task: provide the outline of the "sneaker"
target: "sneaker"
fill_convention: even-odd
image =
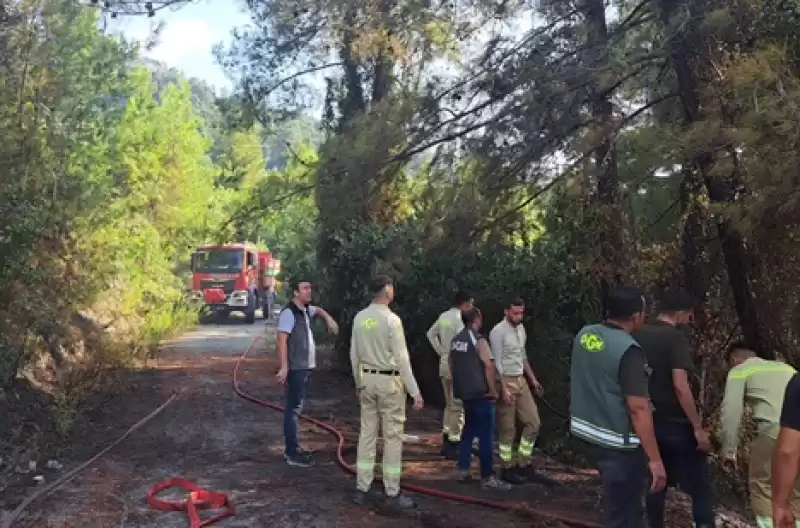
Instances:
[[[353,499],[353,503],[357,505],[362,506],[367,503],[368,493],[365,492],[357,489]]]
[[[469,470],[470,469],[457,469],[456,472],[456,477],[458,482],[462,483],[466,483],[470,481],[471,480],[471,476]]]
[[[514,485],[521,485],[525,483],[525,479],[519,472],[517,468],[506,468],[502,470],[501,475],[502,480]]]
[[[481,488],[485,490],[491,490],[506,491],[510,490],[512,486],[509,483],[497,478],[495,475],[492,475],[487,478],[483,479],[481,483]]]
[[[308,453],[301,451],[299,451],[293,454],[285,454],[284,457],[288,465],[292,466],[301,467],[310,467],[314,465],[314,460],[312,456]]]
[[[401,493],[396,496],[387,498],[387,503],[391,506],[400,510],[407,510],[416,508],[417,505],[415,501],[410,497]]]

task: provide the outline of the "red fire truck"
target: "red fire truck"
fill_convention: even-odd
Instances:
[[[233,311],[242,312],[245,316],[245,321],[250,324],[255,323],[256,310],[265,304],[267,292],[274,283],[275,266],[270,252],[260,252],[255,244],[244,242],[227,244],[211,244],[199,246],[192,256],[192,298],[205,304],[206,308],[221,317],[226,317]]]

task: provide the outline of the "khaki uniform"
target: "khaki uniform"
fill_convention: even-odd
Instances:
[[[752,407],[754,418],[758,426],[758,434],[751,446],[749,468],[749,491],[751,506],[756,516],[758,528],[768,528],[772,526],[771,490],[771,459],[779,431],[780,415],[787,384],[796,371],[786,363],[753,357],[730,370],[727,378],[721,416],[722,455],[727,458],[736,457],[743,406],[745,402]],[[791,502],[795,515],[800,515],[800,489],[796,486]]]
[[[413,398],[421,393],[412,372],[401,319],[384,304],[372,304],[356,315],[353,326],[350,355],[354,378],[359,392],[361,419],[360,433],[357,454],[357,489],[363,492],[368,492],[374,478],[374,469],[376,454],[376,442],[381,428],[384,440],[383,453],[383,478],[386,494],[390,497],[397,496],[400,490],[400,480],[402,472],[402,441],[405,420],[406,390]]]
[[[499,453],[503,468],[510,468],[517,465],[521,468],[530,467],[533,450],[540,428],[540,420],[537,407],[524,374],[524,362],[526,358],[526,333],[523,325],[511,326],[505,318],[493,328],[489,337],[496,368],[503,379],[509,391],[514,397],[514,403],[508,405],[500,398],[497,404],[499,447]],[[523,425],[522,434],[516,456],[513,450],[513,444],[516,434],[516,418],[519,418]]]
[[[453,396],[453,388],[449,362],[450,344],[454,336],[458,334],[464,327],[460,309],[456,307],[442,313],[428,331],[427,336],[431,344],[440,357],[439,373],[445,397],[445,406],[442,433],[452,442],[459,442],[461,437],[464,424],[464,412],[462,402]]]

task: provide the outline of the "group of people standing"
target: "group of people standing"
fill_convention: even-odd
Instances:
[[[655,319],[645,323],[646,299],[637,288],[617,287],[607,292],[605,320],[582,328],[573,341],[570,381],[570,431],[573,436],[587,443],[602,480],[605,505],[604,528],[643,527],[645,516],[651,528],[663,527],[666,486],[679,486],[691,496],[694,527],[715,526],[714,499],[709,458],[713,450],[711,435],[705,430],[694,398],[695,358],[685,328],[693,321],[693,298],[679,289],[662,294]],[[470,481],[470,462],[477,439],[482,487],[503,491],[537,477],[530,462],[541,422],[533,395],[543,390],[527,359],[523,300],[513,299],[507,303],[504,319],[494,326],[487,339],[481,332],[483,316],[468,292],[457,292],[450,309],[440,315],[426,334],[440,358],[439,371],[446,402],[442,428],[442,455],[456,461],[458,480]],[[800,490],[797,477],[800,464],[800,376],[786,363],[761,359],[743,342],[730,345],[725,356],[730,368],[722,406],[720,455],[727,466],[735,466],[744,403],[752,408],[759,433],[751,448],[749,487],[751,503],[760,528],[799,528]],[[384,488],[389,502],[400,509],[416,507],[412,498],[401,493],[402,455],[407,395],[411,396],[415,411],[424,408],[423,399],[411,368],[402,322],[389,307],[395,296],[392,279],[381,274],[369,283],[373,302],[354,317],[350,356],[360,407],[361,423],[357,455],[356,504],[366,503],[374,477],[376,443],[381,431],[384,439],[382,469]],[[277,350],[281,365],[277,379],[287,386],[284,425],[287,463],[299,466],[312,466],[313,456],[300,448],[297,436],[297,417],[304,401],[309,372],[317,365],[312,322],[319,315],[332,333],[339,333],[335,320],[319,306],[312,306],[310,281],[291,281],[293,297],[279,316]],[[501,471],[498,479],[492,462],[496,423]],[[524,425],[515,450],[516,420]]]
[[[602,479],[605,505],[604,527],[635,528],[644,527],[643,501],[650,528],[663,527],[666,486],[678,486],[691,495],[693,524],[697,528],[715,526],[713,485],[709,460],[713,447],[709,432],[704,429],[693,392],[694,354],[684,328],[693,321],[694,299],[682,290],[667,291],[660,297],[655,319],[645,324],[646,305],[643,293],[634,287],[612,288],[606,299],[606,320],[584,327],[575,338],[572,351],[570,433],[588,444]],[[760,359],[744,341],[730,344],[725,356],[730,368],[725,387],[719,436],[722,444],[720,455],[725,464],[735,468],[744,403],[750,405],[759,432],[751,447],[749,470],[750,502],[760,528],[795,528],[795,515],[800,514],[800,489],[797,478],[800,460],[800,378],[792,367],[782,362]]]

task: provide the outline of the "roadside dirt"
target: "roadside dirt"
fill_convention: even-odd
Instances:
[[[237,508],[236,516],[217,523],[218,527],[329,527],[367,525],[371,527],[483,527],[491,523],[510,527],[553,526],[535,517],[417,496],[420,507],[416,514],[398,516],[379,507],[359,508],[350,503],[355,481],[335,464],[335,438],[312,425],[304,424],[300,436],[305,448],[316,452],[317,465],[310,469],[289,468],[283,461],[282,415],[237,398],[231,387],[231,373],[238,358],[256,335],[265,334],[240,372],[241,388],[259,399],[281,402],[283,390],[274,384],[274,325],[247,325],[235,320],[228,323],[202,326],[167,344],[147,370],[123,374],[114,395],[80,417],[70,440],[55,454],[67,471],[87,459],[121,435],[130,426],[165,401],[173,390],[185,389],[181,397],[156,418],[50,498],[32,505],[17,527],[78,527],[183,528],[189,526],[184,512],[164,513],[149,508],[144,497],[151,485],[171,477],[184,477],[207,489],[226,493]],[[567,467],[541,455],[536,462],[550,484],[529,484],[506,493],[483,493],[475,486],[454,483],[452,463],[437,457],[439,410],[427,409],[419,413],[409,412],[406,434],[419,438],[406,444],[404,481],[449,491],[528,504],[531,511],[546,510],[597,522],[601,514],[599,489],[594,472]],[[305,414],[334,423],[348,437],[347,459],[353,463],[358,429],[358,412],[349,378],[331,367],[329,358],[323,357],[311,380]],[[0,507],[10,512],[36,485],[29,473],[5,489]],[[668,516],[673,527],[690,525],[687,504],[679,498]],[[57,479],[60,472],[46,469],[42,474],[48,482]]]

